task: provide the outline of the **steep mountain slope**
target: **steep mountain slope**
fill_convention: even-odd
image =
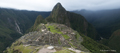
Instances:
[[[40,23],[44,23],[44,18],[40,15],[38,15],[33,26],[28,30],[28,32],[31,31],[35,31],[36,28]]]
[[[57,3],[54,7],[49,17],[48,17],[45,19],[49,22],[52,22],[64,24],[68,26],[70,26],[69,18],[67,14],[67,11],[63,8],[65,7],[61,7],[63,6],[59,3]]]
[[[40,14],[46,17],[47,16],[49,15],[49,11],[48,13],[46,12],[41,12],[27,11],[23,11],[10,9],[0,8],[0,45],[1,45],[0,49],[0,53],[2,53],[3,50],[10,45],[11,45],[11,43],[21,36],[23,35],[21,34],[24,34],[26,30],[32,26],[34,22],[34,21],[36,18],[34,17],[36,17]]]
[[[75,30],[77,30],[77,31],[82,33],[85,34],[85,35],[90,37],[94,39],[98,39],[100,38],[96,38],[99,36],[96,31],[94,27],[89,23],[88,23],[84,17],[79,14],[72,13],[65,10],[60,3],[57,3],[54,7],[50,15],[51,16],[49,16],[45,19],[47,22],[51,22],[63,24],[68,25],[66,26],[71,27]]]
[[[119,32],[120,33],[119,31],[120,27],[120,14],[119,16],[120,12],[120,9],[115,9],[113,10],[109,10],[95,11],[86,11],[88,10],[74,11],[75,12],[81,14],[91,23],[94,25],[100,35],[103,37],[102,39],[101,41],[100,42],[108,46],[112,49],[117,50],[118,53],[120,53],[120,50],[119,52],[120,49],[119,50],[120,47],[119,43],[120,43],[119,39],[120,40],[119,34],[120,36]],[[105,38],[107,39],[103,39],[104,38]]]
[[[115,31],[111,36],[108,43],[109,47],[113,49],[118,51],[118,53],[120,53],[120,40],[119,42],[120,38],[120,29],[119,29]]]

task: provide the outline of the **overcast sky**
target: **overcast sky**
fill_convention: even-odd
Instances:
[[[59,2],[62,4],[65,9],[69,11],[74,10],[79,10],[83,9],[90,10],[98,10],[111,9],[115,9],[120,8],[120,0],[0,0],[0,7],[9,8],[11,8],[23,10],[28,10],[43,11],[51,11],[55,4]]]

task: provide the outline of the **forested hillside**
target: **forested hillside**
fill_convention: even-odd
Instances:
[[[73,12],[83,15],[86,19],[86,20],[92,24],[93,24],[93,25],[97,30],[99,33],[100,35],[101,33],[101,36],[108,39],[111,35],[112,33],[118,29],[120,29],[120,14],[119,16],[120,12],[120,9],[114,9],[112,10],[107,10],[93,11],[85,10],[77,11],[73,11]]]
[[[12,45],[10,44],[18,38],[22,36],[26,31],[28,29],[32,26],[37,16],[41,14],[42,15],[45,17],[47,17],[48,16],[50,12],[38,12],[32,11],[18,10],[10,9],[0,8],[0,46],[1,44],[0,49],[0,53],[2,53],[3,50],[10,45]]]
[[[96,29],[99,34],[100,34],[101,38],[100,42],[105,45],[109,46],[111,49],[119,51],[117,52],[119,53],[120,51],[119,52],[120,44],[119,46],[120,42],[120,40],[119,42],[120,38],[119,36],[120,36],[119,32],[120,34],[120,29],[119,31],[120,27],[120,14],[119,16],[120,12],[120,9],[114,9],[112,10],[108,10],[94,11],[83,10],[79,11],[74,11],[75,13],[82,14],[87,20],[89,22],[92,24],[93,24],[93,25]]]

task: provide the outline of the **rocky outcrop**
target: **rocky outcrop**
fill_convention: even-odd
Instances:
[[[15,28],[18,33],[22,34],[21,30],[17,22],[15,20],[15,25],[16,27]]]

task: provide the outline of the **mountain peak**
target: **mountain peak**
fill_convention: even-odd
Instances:
[[[55,5],[61,5],[61,3],[59,2]]]
[[[63,6],[59,3],[57,3],[54,7],[49,17],[48,17],[45,19],[49,22],[53,22],[67,25],[68,26],[70,26],[70,24],[67,14],[67,12]]]
[[[64,7],[62,6],[60,2],[59,2],[54,6],[53,10],[62,10],[66,11]]]

